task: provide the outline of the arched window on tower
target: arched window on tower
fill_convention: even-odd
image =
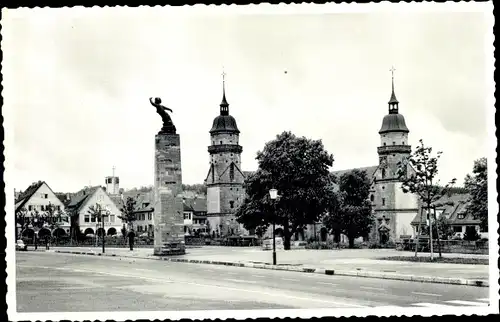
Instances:
[[[234,163],[231,163],[230,168],[230,181],[233,181],[234,179]]]
[[[214,164],[211,165],[211,169],[212,183],[216,182],[215,181],[215,175],[214,168]]]
[[[385,178],[386,174],[386,173],[385,169],[382,169],[381,173],[382,179]]]
[[[372,194],[370,198],[371,202],[375,201],[374,200],[374,195]]]

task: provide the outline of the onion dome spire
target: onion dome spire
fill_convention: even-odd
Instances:
[[[390,70],[392,74],[392,91],[390,99],[388,103],[389,105],[389,114],[398,114],[399,104],[399,102],[396,97],[394,87],[394,73],[395,69],[393,66]]]
[[[222,100],[220,106],[220,115],[229,115],[229,105],[226,98],[225,91],[225,78],[226,74],[223,70],[222,76],[223,82],[223,95]]]

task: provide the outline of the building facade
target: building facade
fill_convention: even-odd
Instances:
[[[210,143],[208,150],[210,156],[209,169],[205,182],[207,189],[207,219],[210,232],[208,232],[214,236],[234,234],[237,229],[230,225],[235,222],[235,218],[234,214],[244,199],[245,193],[243,186],[245,177],[241,167],[241,159],[242,147],[239,143],[239,136],[240,132],[237,126],[236,120],[229,113],[229,105],[226,99],[224,82],[223,87],[223,97],[220,106],[220,114],[214,119],[212,127],[210,131]],[[239,229],[243,230],[242,225]]]
[[[123,221],[118,217],[121,216],[121,212],[119,208],[103,187],[99,186],[95,187],[89,187],[85,188],[73,195],[67,209],[74,215],[72,215],[76,227],[77,224],[81,232],[85,235],[101,235],[103,232],[107,235],[115,235],[119,233],[123,225]],[[104,229],[103,225],[96,216],[93,216],[90,207],[95,207],[98,203],[107,216],[104,217]]]
[[[52,190],[45,181],[39,181],[29,186],[24,192],[19,192],[18,197],[15,201],[16,227],[17,236],[32,238],[34,234],[43,235],[61,236],[69,233],[70,225],[69,218],[65,211],[65,207],[63,203]],[[43,226],[36,225],[38,220],[43,220]],[[49,211],[52,211],[52,218],[48,219]]]

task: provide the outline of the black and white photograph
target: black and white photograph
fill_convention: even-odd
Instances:
[[[34,320],[241,319],[263,317],[301,317],[489,315],[499,313],[498,224],[494,65],[493,2],[329,4],[258,4],[248,5],[30,8],[2,9],[1,30],[6,212],[7,312],[10,321]]]

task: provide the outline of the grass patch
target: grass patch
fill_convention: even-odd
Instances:
[[[404,261],[411,262],[441,263],[460,264],[489,265],[489,259],[485,258],[467,258],[445,257],[441,257],[443,258],[435,257],[431,262],[431,258],[428,256],[417,257],[411,256],[394,256],[390,257],[377,258],[381,260]]]

